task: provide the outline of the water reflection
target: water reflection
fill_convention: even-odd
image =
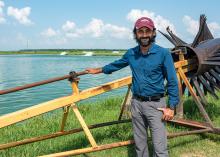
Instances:
[[[0,55],[0,90],[22,85],[55,77],[66,75],[71,71],[81,71],[89,67],[100,67],[113,61],[120,58],[116,56],[71,56],[49,55]],[[0,115],[8,113],[34,105],[43,102],[67,95],[71,94],[72,90],[71,89],[70,84],[67,80],[63,80],[58,82],[28,89],[21,91],[0,96]],[[80,90],[100,85],[104,83],[112,81],[130,75],[130,71],[129,67],[128,67],[109,75],[102,74],[94,75],[85,75],[80,77],[80,82],[79,86]],[[93,101],[105,97],[125,94],[126,88],[122,88],[100,95],[88,100],[89,101]]]

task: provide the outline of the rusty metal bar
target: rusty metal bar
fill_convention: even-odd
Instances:
[[[208,121],[209,126],[213,128],[213,124],[205,109],[204,108],[201,103],[194,91],[192,87],[184,73],[182,69],[183,68],[178,68],[178,71],[181,77],[186,85],[194,100],[197,105],[198,109],[199,107],[200,112],[206,121],[207,123]]]
[[[81,114],[78,109],[78,108],[74,102],[71,106],[75,115],[83,129],[84,132],[87,138],[92,146],[92,147],[96,147],[98,146],[94,138],[87,125]]]
[[[46,155],[41,156],[43,157],[61,157],[73,155],[78,155],[83,153],[87,153],[99,151],[103,150],[110,149],[123,146],[134,144],[134,140],[129,140],[127,141],[118,142],[114,143],[108,144],[98,146],[94,148],[91,147],[87,148],[72,150],[64,152],[57,153]],[[193,134],[209,132],[211,129],[209,128],[207,129],[203,129],[190,131],[175,133],[170,134],[166,137],[170,138],[173,138],[179,136],[191,135]],[[148,139],[151,140],[153,139]]]
[[[193,77],[192,80],[195,88],[197,92],[199,97],[200,97],[202,103],[206,106],[208,105],[208,103],[205,97],[205,95],[202,91],[200,87],[196,77]]]
[[[183,109],[183,105],[184,101],[183,94],[182,83],[182,79],[181,79],[179,74],[177,72],[178,84],[179,94],[180,100],[178,106],[176,108],[176,113],[175,117],[182,118],[183,118],[183,113],[184,115]]]
[[[0,91],[0,95],[6,94],[22,90],[38,86],[51,83],[54,82],[59,81],[70,78],[71,77],[73,76],[71,75],[67,75],[59,77],[58,77],[45,80],[29,84],[28,84],[21,86],[16,87],[3,90]],[[87,71],[83,71],[81,72],[75,73],[77,77],[78,76],[88,74]]]
[[[57,132],[52,134],[42,135],[44,136],[35,137],[27,139],[21,140],[22,141],[17,141],[5,144],[1,144],[0,146],[0,150],[3,149],[9,148],[17,146],[26,144],[35,142],[40,141],[57,137],[71,134],[76,133],[83,131],[83,129],[81,128],[77,128],[70,130],[61,132]],[[174,120],[168,121],[169,123],[178,124],[178,125],[190,127],[200,129],[210,129],[207,125],[206,123],[202,123],[195,121],[188,120],[182,119],[177,119],[179,120]],[[108,126],[116,124],[126,123],[131,122],[131,119],[125,119],[127,120],[122,120],[114,121],[110,122],[102,123],[91,125],[88,126],[89,129],[93,129],[101,127]],[[213,128],[215,129],[211,131],[215,133],[216,133],[220,132],[219,128]]]
[[[212,132],[212,133],[216,134],[220,134],[220,128],[213,127],[215,128],[211,128],[213,129]]]
[[[79,95],[74,94],[67,96],[62,97],[42,103],[39,104],[28,108],[1,116],[0,117],[0,128],[2,128],[16,123],[42,114],[53,110],[61,108],[65,106],[68,106],[74,102],[75,103],[93,96],[95,96],[111,90],[125,86],[131,83],[132,79],[130,76],[114,81],[95,87],[80,91]]]
[[[42,85],[47,84],[54,82],[59,81],[70,78],[71,77],[73,76],[71,75],[66,75],[64,76],[58,77],[45,80],[28,84],[22,86],[18,86],[16,87],[3,90],[0,90],[0,95],[2,95],[18,91],[34,87]],[[183,72],[187,72],[189,68],[188,66],[196,62],[194,59],[188,59],[190,60],[186,60],[180,61],[176,63],[175,62],[175,66],[176,68],[180,67],[183,67],[183,68],[183,70],[187,70]],[[86,71],[82,71],[80,72],[74,73],[74,77],[75,75],[76,77],[82,75],[88,74],[88,72]],[[184,68],[183,66],[185,66]]]
[[[208,123],[204,123],[203,121],[203,123],[196,121],[189,120],[183,119],[176,119],[168,121],[169,123],[176,124],[182,126],[194,128],[201,129],[205,129],[210,127]]]
[[[126,146],[127,145],[134,144],[134,141],[133,140],[129,140],[127,141],[119,142],[108,144],[98,146],[94,148],[92,147],[80,149],[67,151],[65,152],[63,152],[52,154],[40,156],[43,157],[63,157],[82,154],[83,153],[87,153],[99,151],[103,150],[110,149],[118,147]]]
[[[71,134],[76,133],[83,131],[83,128],[77,128],[70,130],[66,131],[62,131],[51,134],[49,134],[41,136],[31,138],[22,140],[20,141],[11,142],[6,144],[1,144],[0,146],[0,150],[9,148],[14,147],[21,145],[22,145],[35,142],[44,140],[53,138],[57,137]],[[88,126],[89,129],[93,129],[101,127],[108,126],[115,124],[118,124],[130,122],[132,121],[129,119],[126,120],[114,121],[102,123],[91,125]]]
[[[179,132],[177,133],[168,134],[168,138],[172,138],[176,137],[189,135],[201,133],[204,133],[212,131],[212,129],[210,128],[205,128],[207,129],[202,129],[190,131]]]
[[[121,120],[122,118],[122,116],[124,112],[126,105],[129,95],[131,87],[131,84],[129,84],[128,87],[124,100],[123,100],[121,109],[118,120]]]
[[[64,130],[65,125],[66,123],[67,117],[69,113],[69,110],[70,106],[67,106],[63,107],[63,116],[62,120],[61,127],[60,131],[63,132]]]

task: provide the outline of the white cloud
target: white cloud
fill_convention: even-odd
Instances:
[[[67,43],[68,40],[67,39],[64,35],[60,30],[54,30],[53,28],[49,27],[49,28],[41,32],[40,35],[44,37],[44,39],[39,42],[42,42],[43,45],[47,45],[55,47],[58,46],[65,45],[63,44]]]
[[[105,23],[100,19],[92,18],[89,22],[88,24],[83,27],[77,28],[75,23],[71,21],[67,21],[62,25],[60,29],[56,30],[50,27],[47,29],[41,32],[41,36],[46,37],[46,38],[42,40],[45,41],[45,44],[50,45],[54,44],[55,45],[62,45],[69,43],[76,38],[81,38],[79,39],[87,38],[85,39],[94,38],[94,42],[97,39],[102,39],[103,43],[106,40],[111,41],[111,39],[129,39],[133,38],[133,35],[131,30],[125,27],[121,27],[113,24]]]
[[[2,1],[0,1],[0,7],[4,7],[4,2]]]
[[[5,5],[3,1],[0,1],[0,24],[5,22],[6,21],[3,15],[3,9],[4,5]]]
[[[74,38],[79,37],[79,34],[72,32],[74,33],[70,32],[68,32],[64,35],[69,38]]]
[[[76,24],[73,22],[68,20],[62,25],[62,29],[64,32],[64,36],[68,38],[75,38],[79,36],[79,34],[75,32],[77,31],[76,28]]]
[[[75,23],[71,21],[66,21],[66,23],[62,25],[62,28],[63,30],[68,32],[69,31],[73,31],[75,27]]]
[[[218,24],[219,23],[213,22],[208,24],[209,28],[215,30],[219,30],[220,29],[220,25]]]
[[[86,33],[87,34],[91,34],[92,37],[100,37],[103,33],[103,28],[104,24],[102,20],[93,18],[89,24],[83,29],[78,31],[81,35],[82,32],[82,34]]]
[[[47,37],[53,37],[57,35],[58,33],[58,32],[51,28],[49,28],[47,29],[42,32],[41,33],[42,36]]]
[[[67,21],[62,25],[63,35],[66,37],[70,38],[85,37],[100,38],[109,37],[121,39],[124,38],[128,38],[132,37],[132,35],[131,30],[125,27],[122,27],[115,25],[107,23],[105,23],[100,19],[92,18],[90,22],[85,26],[81,28],[77,28],[74,22],[68,21]]]
[[[212,22],[208,24],[208,26],[210,29],[210,30],[212,33],[217,35],[218,37],[220,34],[220,25],[219,24],[215,22]]]
[[[15,8],[10,6],[9,8],[8,6],[7,12],[8,16],[12,16],[13,17],[21,24],[26,25],[30,25],[34,23],[28,18],[31,12],[31,8],[30,7],[26,7],[21,9]]]
[[[183,18],[183,22],[187,28],[187,31],[191,34],[195,36],[197,33],[199,29],[199,21],[197,20],[192,19],[192,17],[185,15]],[[215,22],[210,22],[212,23],[207,23],[208,26],[210,30],[213,34],[213,35],[219,33],[220,33],[219,30],[220,32],[220,26],[219,24]]]
[[[85,35],[90,36],[94,38],[106,37],[121,38],[128,38],[131,32],[128,28],[106,23],[106,25],[102,20],[93,18],[86,27],[85,27],[81,29],[77,29],[76,33],[80,35]]]
[[[145,16],[150,18],[154,21],[155,27],[159,30],[163,31],[163,32],[167,30],[165,29],[169,26],[173,33],[175,33],[175,29],[174,24],[173,24],[167,19],[160,15],[157,15],[153,12],[146,10],[132,9],[127,15],[127,19],[132,22],[135,23],[136,20],[141,17]]]
[[[183,23],[187,26],[187,30],[190,34],[195,35],[197,34],[199,27],[199,22],[193,19],[189,16],[185,15],[183,18]]]
[[[129,29],[125,27],[121,27],[114,25],[110,24],[106,24],[104,27],[104,31],[109,33],[110,36],[113,37],[121,39],[126,38],[132,38],[133,36],[132,31]]]

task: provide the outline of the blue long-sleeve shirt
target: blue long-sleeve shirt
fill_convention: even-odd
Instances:
[[[173,108],[177,105],[179,101],[179,97],[178,84],[176,73],[172,57],[168,49],[163,48],[154,43],[153,43],[150,48],[147,54],[143,54],[140,50],[139,46],[129,49],[122,57],[122,58],[102,67],[102,72],[106,74],[110,74],[115,71],[119,70],[129,65],[131,69],[132,73],[132,93],[137,95],[146,96],[151,96],[165,93],[164,79],[166,78],[167,82],[167,92],[169,96],[168,98],[168,102],[171,108]]]

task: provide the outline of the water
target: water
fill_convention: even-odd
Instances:
[[[116,56],[72,56],[50,55],[0,55],[0,90],[6,89],[27,84],[51,78],[67,75],[71,71],[82,71],[86,68],[91,67],[101,67],[115,60],[121,58]],[[72,90],[70,84],[67,80],[57,82],[28,89],[21,91],[4,95],[0,95],[0,115],[6,114],[47,101],[64,96],[72,94]],[[95,75],[84,75],[80,77],[79,88],[81,90],[96,86],[127,76],[131,75],[129,67],[128,67],[116,72],[115,72],[110,75],[101,74]],[[119,89],[111,91],[88,100],[91,101],[113,96],[122,95],[126,93],[126,87],[124,87]]]

